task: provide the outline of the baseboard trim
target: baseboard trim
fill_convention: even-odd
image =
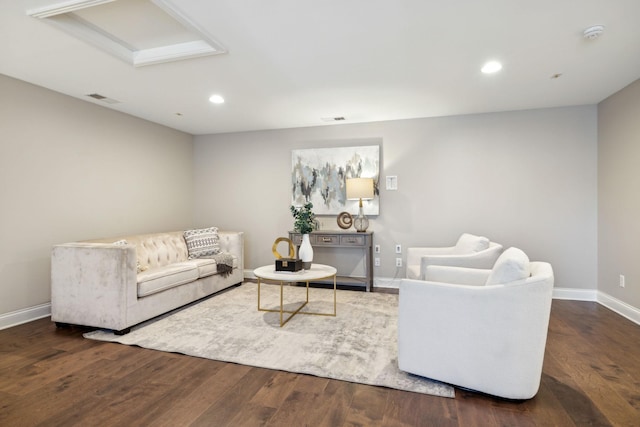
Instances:
[[[47,317],[51,315],[51,303],[46,303],[24,309],[4,314],[0,314],[0,330],[5,329],[42,318]]]
[[[640,325],[640,309],[639,309],[613,297],[603,292],[598,291],[597,296],[597,302],[620,315],[637,324]]]
[[[374,278],[374,289],[377,288],[395,289],[399,289],[399,284],[401,279],[393,278]]]
[[[584,289],[568,288],[554,288],[553,293],[553,299],[568,300],[584,301],[588,301],[597,302],[597,291],[595,290]]]

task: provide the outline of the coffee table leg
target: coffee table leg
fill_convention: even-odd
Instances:
[[[336,296],[337,292],[336,279],[336,275],[333,276],[334,282],[334,310],[333,315],[336,316],[337,314],[337,300]]]
[[[261,280],[259,276],[258,279],[258,311],[261,311],[260,298],[260,288]]]
[[[284,282],[282,281],[280,281],[280,313],[279,311],[280,317],[280,325],[282,328],[283,324],[283,290]]]
[[[283,297],[284,281],[280,281],[280,305],[279,309],[270,309],[261,307],[261,280],[258,276],[258,311],[275,312],[279,313],[280,326],[283,326],[298,313],[325,316],[337,316],[337,282],[336,275],[333,276],[334,286],[334,308],[333,313],[303,312],[300,310],[309,304],[309,281],[306,282],[306,300],[296,309],[294,311],[284,310],[284,299]],[[284,313],[291,314],[284,320]]]

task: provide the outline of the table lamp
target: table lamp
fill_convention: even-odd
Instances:
[[[359,200],[359,211],[358,215],[353,221],[355,229],[359,232],[365,232],[369,225],[369,221],[363,213],[363,208],[362,199],[366,200],[373,199],[374,195],[374,184],[372,178],[348,178],[346,181],[346,195],[348,200]]]

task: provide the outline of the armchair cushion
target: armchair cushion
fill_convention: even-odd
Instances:
[[[503,284],[520,280],[525,279],[531,275],[529,257],[521,250],[515,247],[511,247],[503,252],[496,261],[489,277],[487,278],[486,285]]]
[[[487,269],[466,268],[462,267],[451,266],[429,265],[426,269],[424,280],[426,281],[456,284],[484,286],[490,273],[491,275],[491,270]]]
[[[490,240],[486,237],[473,235],[467,233],[463,233],[458,240],[454,248],[453,253],[456,254],[465,254],[477,252],[487,249],[489,246]]]

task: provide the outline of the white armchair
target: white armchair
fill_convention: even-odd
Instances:
[[[485,237],[465,233],[460,236],[455,246],[447,247],[412,247],[407,249],[407,263],[406,274],[408,279],[413,279],[424,280],[426,268],[431,265],[439,265],[489,269],[493,266],[498,257],[501,253],[503,248],[501,244],[491,242]]]
[[[544,262],[530,262],[523,251],[511,247],[501,255],[492,270],[439,266],[427,267],[427,281],[404,279],[400,283],[398,329],[398,363],[401,370],[461,387],[509,399],[528,399],[534,397],[539,388],[546,342],[554,279],[551,265]]]

